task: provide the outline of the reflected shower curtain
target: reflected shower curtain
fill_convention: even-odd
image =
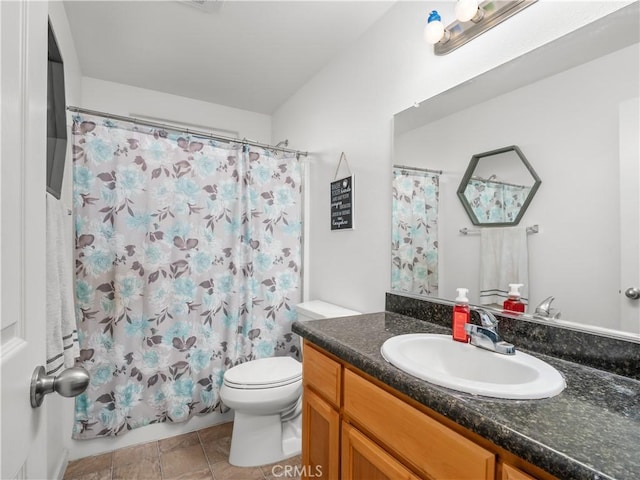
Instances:
[[[464,193],[477,219],[481,222],[493,223],[514,222],[520,212],[521,208],[528,196],[531,189],[530,187],[509,184],[496,181],[470,179]]]
[[[73,126],[76,296],[76,309],[82,364],[92,375],[88,390],[77,399],[73,437],[83,439],[120,434],[143,425],[171,421],[177,422],[221,408],[218,392],[226,369],[244,361],[277,355],[298,356],[297,337],[291,334],[290,325],[296,317],[294,305],[300,301],[301,228],[301,165],[295,156],[278,156],[267,150],[225,143],[87,115],[76,115]]]
[[[393,169],[392,230],[392,290],[438,296],[438,236],[437,227],[439,192],[439,176],[431,173],[404,169]]]

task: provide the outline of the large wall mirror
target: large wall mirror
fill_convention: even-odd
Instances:
[[[560,323],[570,328],[585,328],[602,333],[640,339],[640,302],[624,295],[628,287],[640,288],[640,103],[640,46],[639,3],[635,2],[614,13],[400,113],[394,116],[394,163],[416,171],[437,170],[431,183],[439,188],[431,206],[437,208],[437,221],[431,221],[438,234],[434,249],[421,255],[432,262],[427,269],[433,280],[428,292],[412,290],[411,282],[396,283],[395,291],[453,300],[456,287],[469,287],[471,303],[479,304],[479,267],[480,235],[472,235],[485,227],[471,222],[456,193],[473,154],[517,144],[543,183],[516,227],[532,227],[527,238],[529,274],[527,319],[534,320],[533,309],[548,296],[555,296],[553,307],[561,313]]]

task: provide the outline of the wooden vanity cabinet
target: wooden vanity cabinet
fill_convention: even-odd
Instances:
[[[366,431],[386,448],[425,478],[467,480],[495,480],[495,454],[481,447],[354,372],[350,370],[344,369],[344,387],[343,410],[344,417]]]
[[[309,343],[305,340],[303,360],[302,477],[311,479],[372,480],[414,480],[419,479],[446,480],[547,480],[553,477],[423,406]]]

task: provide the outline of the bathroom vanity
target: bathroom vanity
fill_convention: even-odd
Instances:
[[[406,333],[451,333],[443,325],[387,311],[344,318],[320,320],[294,324],[293,330],[304,338],[303,381],[303,462],[307,473],[327,479],[413,478],[454,479],[637,479],[640,475],[640,385],[638,380],[533,352],[560,371],[567,382],[566,390],[554,397],[540,400],[500,400],[466,394],[434,385],[405,373],[385,361],[380,354],[381,344],[390,337]]]
[[[310,471],[326,472],[324,478],[363,479],[379,478],[400,479],[434,478],[472,480],[555,478],[500,449],[474,434],[371,377],[359,370],[305,341],[303,416],[303,465],[310,465]],[[534,472],[533,477],[524,472]]]

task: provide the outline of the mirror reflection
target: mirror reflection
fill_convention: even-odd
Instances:
[[[518,225],[541,182],[537,174],[520,149],[516,146],[511,146],[479,154],[473,156],[459,186],[457,193],[471,221],[475,225],[499,226]]]
[[[439,192],[439,171],[410,167],[394,166],[393,172],[392,229],[392,290],[434,296],[438,296],[438,232],[437,228]]]
[[[456,192],[469,165],[469,154],[490,151],[506,145],[519,145],[543,181],[518,226],[504,229],[539,227],[535,235],[527,235],[528,263],[528,303],[525,318],[535,322],[535,308],[554,296],[552,308],[563,313],[561,319],[545,318],[572,328],[588,328],[609,335],[632,332],[640,337],[640,302],[625,295],[626,290],[640,287],[640,119],[640,87],[639,8],[637,2],[461,85],[394,116],[394,163],[421,169],[443,170],[438,177],[438,201],[431,210],[438,213],[431,224],[437,226],[437,239],[428,243],[430,264],[411,263],[411,272],[427,272],[438,286],[418,289],[408,283],[397,289],[453,301],[456,287],[470,288],[469,302],[480,305],[480,232],[499,229],[472,224]],[[518,184],[535,186],[501,176],[500,172],[481,166],[472,176]],[[403,231],[420,230],[423,224],[405,220]],[[402,234],[393,238],[399,248],[405,246]],[[470,235],[460,234],[466,227]]]

